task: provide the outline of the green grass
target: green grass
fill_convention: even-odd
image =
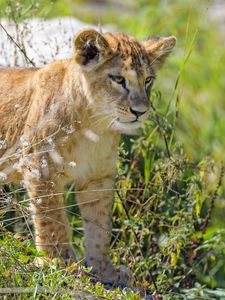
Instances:
[[[224,65],[225,57],[222,33],[219,29],[219,24],[210,20],[208,16],[209,1],[150,1],[129,1],[129,10],[120,10],[120,15],[113,6],[101,13],[101,24],[111,23],[116,25],[119,30],[125,31],[143,39],[151,35],[176,35],[178,40],[175,51],[159,74],[152,97],[157,110],[146,124],[141,137],[124,137],[120,148],[114,210],[114,227],[112,245],[112,255],[114,262],[128,265],[135,276],[135,286],[143,290],[157,289],[164,295],[164,299],[225,299],[224,275],[225,242],[224,221],[225,194],[223,172],[225,119],[224,84]],[[8,207],[1,217],[3,221],[0,244],[0,261],[5,263],[0,265],[0,287],[28,287],[33,291],[20,297],[54,298],[62,299],[62,290],[66,292],[65,299],[70,299],[70,292],[75,289],[79,293],[89,292],[98,299],[141,299],[138,295],[130,291],[106,291],[102,285],[93,286],[84,274],[84,269],[80,263],[72,269],[65,270],[56,262],[39,269],[34,266],[34,258],[39,255],[36,251],[32,239],[27,238],[29,231],[21,220],[26,209],[22,204],[24,193],[15,193],[18,202]],[[76,16],[85,21],[99,23],[99,16],[85,6],[83,1],[54,1],[50,4],[40,1],[40,7],[34,7],[31,1],[23,1],[25,7],[19,8],[16,16],[19,21],[32,15],[52,17],[62,15]],[[79,233],[71,237],[76,246],[78,259],[82,260],[84,253],[82,224],[79,215],[79,211],[75,205],[70,212],[69,218],[72,227],[79,228]],[[69,204],[74,203],[74,194],[68,190],[65,195]],[[4,11],[6,3],[0,2],[0,8]],[[27,223],[32,229],[29,213]],[[14,235],[7,230],[19,232]],[[84,300],[86,295],[82,294]]]

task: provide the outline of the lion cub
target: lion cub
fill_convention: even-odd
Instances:
[[[76,189],[76,198],[79,204],[85,230],[86,260],[103,283],[129,285],[130,275],[125,267],[115,267],[110,260],[109,251],[112,225],[111,223],[114,185],[114,178],[116,171],[117,150],[121,132],[132,134],[148,118],[150,105],[149,97],[157,69],[162,65],[176,43],[176,37],[153,38],[142,42],[123,33],[112,33],[101,34],[92,29],[84,29],[76,35],[74,41],[74,54],[72,59],[54,62],[40,69],[0,69],[0,80],[1,84],[0,95],[0,150],[1,182],[22,183],[27,189],[33,214],[37,249],[43,250],[51,257],[60,256],[66,260],[75,258],[73,250],[69,243],[69,226],[64,208],[63,190],[65,185],[74,182]]]

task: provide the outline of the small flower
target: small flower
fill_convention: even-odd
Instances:
[[[8,270],[4,270],[2,273],[3,277],[7,278],[10,277],[11,273],[11,270],[7,269]]]
[[[53,142],[53,140],[50,136],[48,139],[47,137],[47,142],[50,144],[54,143]]]
[[[7,148],[7,144],[6,140],[0,140],[0,149],[6,149]]]
[[[63,164],[63,157],[55,150],[51,150],[53,151],[49,152],[49,155],[53,161],[55,163],[61,165],[59,164]]]
[[[67,125],[69,126],[65,127],[64,131],[68,134],[70,134],[74,132],[75,130],[74,126],[71,124],[72,125]]]
[[[23,188],[27,188],[28,186],[28,182],[26,180],[22,180],[21,179],[20,184]]]
[[[13,169],[16,170],[18,169],[18,163],[14,163],[16,164],[13,164]]]
[[[21,158],[21,153],[19,147],[17,150],[16,148],[15,154],[14,154],[17,159]]]
[[[38,197],[40,198],[36,198],[36,203],[38,204],[42,204],[42,198]]]
[[[35,215],[36,213],[36,209],[34,205],[31,205],[29,208],[30,213],[31,215]]]
[[[14,196],[11,195],[7,196],[6,201],[7,204],[12,204],[13,202],[13,197]]]
[[[43,159],[42,157],[41,161],[40,165],[41,163],[41,168],[45,168],[48,167],[48,163],[46,159],[44,157]]]
[[[74,168],[76,167],[76,162],[74,161],[70,161],[68,164],[69,167]]]
[[[10,6],[7,6],[5,10],[6,15],[7,14],[10,14],[11,12],[12,11]]]
[[[31,145],[28,141],[27,142],[23,136],[21,136],[20,139],[21,144],[23,147],[27,147]]]
[[[23,4],[22,6],[20,2],[16,2],[16,9],[19,11],[21,11],[23,7]]]
[[[40,178],[41,176],[41,174],[39,170],[37,169],[32,169],[31,172],[31,176],[36,178]]]
[[[1,172],[0,173],[0,179],[1,181],[5,181],[7,179],[7,175],[5,173]]]

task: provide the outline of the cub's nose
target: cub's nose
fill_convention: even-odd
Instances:
[[[145,113],[146,113],[147,110],[143,111],[138,111],[140,110],[132,109],[130,106],[130,111],[138,118],[139,117]]]

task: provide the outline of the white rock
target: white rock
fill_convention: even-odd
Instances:
[[[37,67],[42,66],[54,60],[63,59],[72,57],[73,50],[72,49],[72,42],[75,35],[78,31],[84,28],[92,28],[99,29],[92,25],[84,23],[74,18],[58,18],[46,20],[36,18],[28,20],[18,24],[18,29],[16,30],[15,24],[4,19],[0,20],[0,22],[10,36],[20,45],[26,49],[26,53],[29,58]],[[32,66],[32,64],[28,62],[16,45],[9,37],[4,30],[0,26],[0,66]]]

